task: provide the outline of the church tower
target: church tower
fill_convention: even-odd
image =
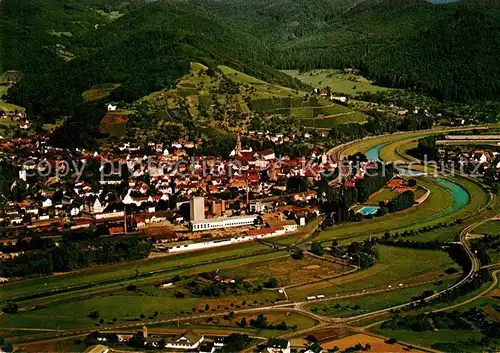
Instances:
[[[269,168],[268,169],[268,174],[269,180],[274,181],[278,180],[277,179],[278,173],[277,167],[275,163],[276,162],[272,162]]]
[[[238,133],[236,145],[234,151],[236,156],[237,155],[241,155],[242,147],[241,143],[240,134]]]

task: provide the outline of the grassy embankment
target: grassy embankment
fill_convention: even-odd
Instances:
[[[500,221],[493,220],[485,223],[481,225],[473,230],[473,233],[485,235],[498,236],[500,236]]]

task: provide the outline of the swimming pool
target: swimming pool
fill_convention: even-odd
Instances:
[[[359,213],[366,216],[367,215],[372,215],[376,214],[378,210],[381,207],[375,206],[364,206],[357,212]]]

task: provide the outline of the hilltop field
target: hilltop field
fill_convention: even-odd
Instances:
[[[329,119],[330,126],[347,122],[365,121],[366,117],[362,114],[342,105],[334,103],[322,98],[310,97],[310,92],[315,85],[311,85],[309,90],[301,89],[294,89],[275,84],[269,83],[226,66],[218,66],[216,72],[199,63],[191,63],[190,74],[179,79],[175,89],[165,90],[154,92],[138,102],[146,102],[154,107],[164,107],[170,109],[182,107],[182,99],[187,103],[189,111],[193,117],[216,117],[223,105],[231,113],[238,115],[247,114],[251,112],[270,114],[279,114],[305,120],[315,118],[335,117],[338,119]],[[353,115],[353,118],[344,118],[349,115]]]
[[[133,117],[136,112],[135,108],[148,112],[147,120],[153,120],[158,128],[173,126],[184,120],[192,120],[206,126],[210,126],[228,131],[250,126],[249,116],[254,113],[270,116],[287,116],[297,120],[299,124],[307,128],[328,129],[341,124],[366,122],[367,117],[363,111],[354,109],[347,105],[338,104],[322,97],[311,94],[313,88],[322,87],[322,82],[315,82],[306,89],[295,89],[267,82],[224,65],[218,66],[214,69],[197,62],[192,62],[189,73],[177,80],[175,88],[157,91],[143,97],[125,109],[118,109],[107,114],[103,119],[99,127],[100,131],[118,137],[125,136],[127,128],[132,129],[136,126],[142,126],[139,118]],[[81,93],[83,98],[88,103],[113,99],[113,91],[121,86],[116,83],[108,83],[95,86]],[[329,79],[342,85],[342,77]],[[365,87],[373,87],[368,82]]]

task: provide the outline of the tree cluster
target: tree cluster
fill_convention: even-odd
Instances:
[[[387,206],[388,209],[390,213],[397,212],[403,210],[404,210],[413,206],[415,202],[415,195],[413,191],[406,191],[404,192],[399,194],[390,201]]]
[[[0,272],[6,277],[16,277],[46,275],[56,272],[65,272],[80,268],[89,267],[93,265],[107,264],[125,261],[136,260],[145,258],[150,252],[151,244],[138,238],[130,238],[102,243],[81,243],[83,244],[63,242],[58,246],[47,249],[28,252],[7,260],[0,263]]]

